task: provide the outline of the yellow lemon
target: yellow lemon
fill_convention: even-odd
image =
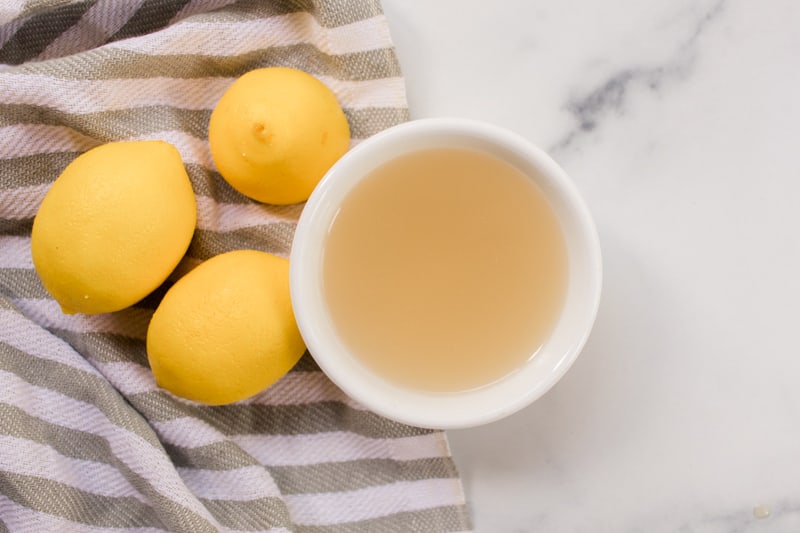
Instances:
[[[238,78],[224,94],[212,112],[208,131],[211,154],[219,172],[230,185],[246,196],[264,203],[277,204],[291,204],[307,200],[316,185],[327,171],[349,148],[350,134],[347,120],[334,94],[321,82],[310,74],[292,68],[270,67],[251,71]]]
[[[45,195],[33,223],[31,244],[34,266],[44,286],[60,304],[65,313],[101,313],[117,311],[134,304],[163,283],[179,262],[189,246],[196,224],[196,205],[193,190],[180,155],[175,147],[163,141],[110,142],[83,153],[67,166]]]
[[[295,365],[305,351],[305,346],[296,324],[290,300],[288,260],[267,253],[250,250],[239,250],[221,254],[202,263],[179,280],[166,294],[153,315],[147,334],[147,351],[150,364],[158,385],[180,397],[211,405],[221,405],[245,399],[266,388],[285,374]]]

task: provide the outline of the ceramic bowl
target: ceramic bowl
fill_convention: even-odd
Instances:
[[[415,426],[442,429],[471,427],[492,422],[516,412],[538,399],[562,378],[581,352],[594,322],[601,294],[602,270],[600,246],[592,217],[570,178],[546,153],[518,135],[491,124],[462,119],[440,118],[411,121],[379,133],[355,146],[332,167],[314,191],[304,208],[296,229],[290,259],[291,298],[298,326],[311,354],[328,377],[347,394],[366,408],[390,419]],[[324,296],[323,285],[323,256],[329,229],[341,203],[358,183],[375,168],[404,153],[438,147],[452,147],[485,151],[514,165],[538,184],[559,219],[567,247],[569,279],[563,309],[551,334],[539,351],[523,367],[500,380],[468,391],[440,393],[402,387],[370,370],[353,355],[338,335]]]

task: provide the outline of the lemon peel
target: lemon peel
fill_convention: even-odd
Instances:
[[[31,252],[34,266],[45,288],[60,304],[64,313],[104,313],[117,311],[135,304],[163,283],[181,260],[189,245],[196,226],[196,203],[191,184],[178,150],[170,144],[162,141],[107,142],[80,155],[66,167],[47,192],[34,219],[31,238]]]
[[[289,261],[283,258],[255,250],[238,250],[218,255],[202,263],[179,280],[171,287],[154,313],[147,332],[147,354],[157,385],[180,397],[209,405],[222,405],[245,399],[268,387],[288,372],[305,352],[305,345],[297,327],[292,309],[289,288]]]
[[[229,184],[241,193],[260,202],[280,205],[298,203],[306,200],[326,172],[350,147],[350,131],[346,116],[332,91],[314,76],[300,70],[284,67],[269,67],[250,71],[236,80],[223,95],[212,112],[208,132],[211,154],[218,171]]]

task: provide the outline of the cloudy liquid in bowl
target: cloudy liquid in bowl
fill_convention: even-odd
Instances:
[[[510,164],[479,151],[446,148],[423,150],[402,156],[372,171],[349,193],[331,225],[323,253],[323,291],[336,331],[353,355],[374,372],[399,385],[427,391],[452,392],[479,388],[510,374],[535,355],[548,336],[560,315],[567,287],[567,252],[559,222],[541,190],[533,181]]]

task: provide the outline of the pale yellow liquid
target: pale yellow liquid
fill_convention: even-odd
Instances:
[[[324,252],[324,293],[337,331],[354,356],[389,381],[421,390],[447,392],[478,388],[508,375],[536,354],[559,317],[567,286],[567,255],[559,222],[538,186],[514,167],[482,152],[455,149],[431,149],[400,157],[371,173],[347,196],[331,226]]]

